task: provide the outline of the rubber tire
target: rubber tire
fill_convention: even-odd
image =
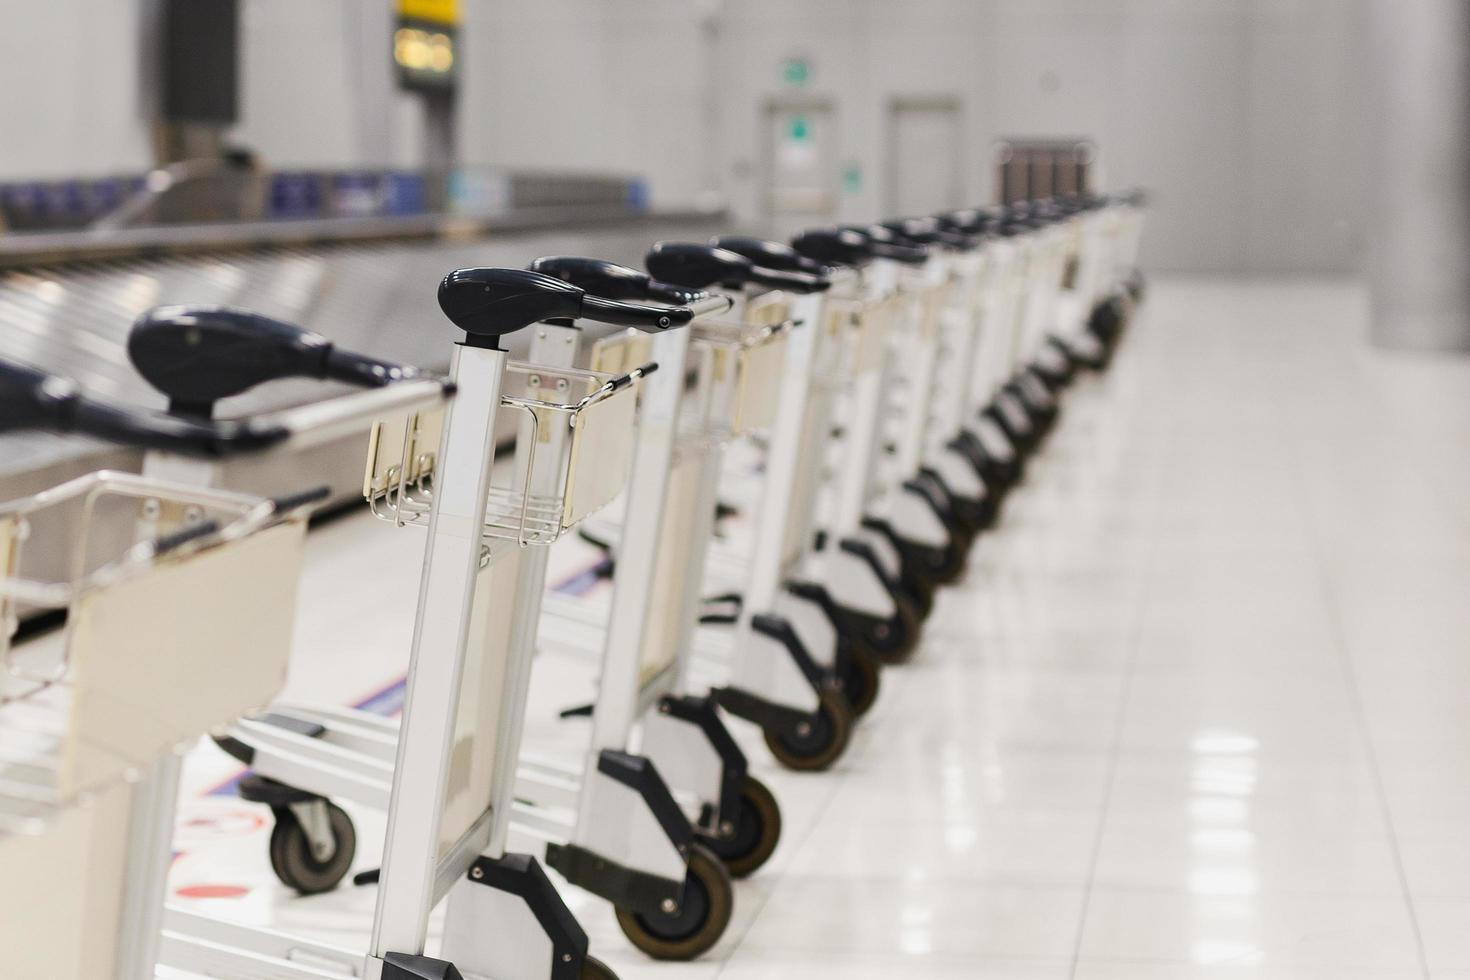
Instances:
[[[610,967],[594,957],[589,955],[584,957],[582,966],[579,972],[579,980],[618,980],[617,976]]]
[[[906,589],[891,597],[895,605],[894,623],[888,625],[889,635],[882,636],[866,631],[857,639],[859,653],[868,653],[884,665],[899,665],[911,658],[917,648],[921,630],[921,618],[917,602]]]
[[[695,842],[689,848],[683,903],[674,915],[659,914],[652,918],[623,908],[615,909],[618,925],[632,944],[653,959],[670,961],[687,961],[697,958],[715,945],[727,930],[733,911],[733,887],[729,871],[707,846]]]
[[[959,536],[957,527],[949,522],[944,522],[950,539],[947,545],[937,548],[926,548],[921,573],[936,586],[953,583],[963,574],[968,560],[969,547],[964,538]]]
[[[779,842],[782,830],[782,819],[780,807],[774,795],[768,787],[754,776],[747,775],[740,789],[739,813],[732,838],[704,837],[704,843],[725,865],[733,878],[742,879],[751,875],[766,863],[774,852]]]
[[[860,648],[838,651],[836,672],[844,696],[853,710],[856,719],[865,716],[876,701],[881,688],[881,662],[876,655]]]
[[[899,595],[908,602],[921,622],[927,619],[933,608],[937,584],[926,572],[922,566],[907,557],[898,581]]]
[[[292,811],[287,808],[275,809],[275,824],[270,838],[269,855],[273,870],[282,883],[302,895],[320,894],[335,889],[350,869],[355,858],[356,838],[354,825],[349,815],[335,804],[327,802],[329,822],[337,846],[333,857],[326,863],[318,862],[311,854],[306,834]]]
[[[767,728],[763,733],[767,746],[779,762],[788,769],[807,772],[826,770],[844,753],[849,742],[854,718],[852,709],[841,693],[835,690],[822,690],[819,694],[819,703],[812,732],[808,736],[792,738]]]

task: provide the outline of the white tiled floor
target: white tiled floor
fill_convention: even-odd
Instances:
[[[1366,347],[1363,294],[1345,283],[1158,282],[1112,373],[1072,391],[1060,428],[1005,511],[1002,527],[978,543],[968,578],[942,596],[915,663],[886,673],[880,702],[839,767],[824,776],[776,772],[746,731],[751,756],[782,799],[788,831],[772,865],[737,889],[737,921],[705,963],[661,966],[636,956],[595,901],[576,902],[597,951],[626,978],[951,977],[1100,980],[1252,976],[1264,978],[1470,978],[1470,451],[1470,361],[1387,355]],[[275,903],[279,919],[302,921],[344,898]]]

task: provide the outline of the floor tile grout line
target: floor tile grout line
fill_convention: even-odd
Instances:
[[[728,967],[735,959],[741,947],[775,892],[789,876],[789,868],[784,868],[772,883],[770,891],[758,905],[741,933],[734,940],[727,957],[721,961],[715,977],[723,976]],[[847,776],[846,769],[840,769],[840,777],[829,784],[830,788],[825,798],[817,809],[804,834],[795,842],[787,842],[787,845],[798,850],[811,839],[831,808]],[[820,778],[822,773],[812,774]]]
[[[1153,588],[1153,571],[1157,563],[1161,537],[1156,527],[1150,535],[1150,542],[1142,564],[1143,569],[1124,667],[1117,714],[1111,739],[1104,790],[1099,805],[1097,822],[1072,952],[1069,977],[1076,980],[1081,961],[1082,951],[1107,822],[1122,752],[1123,736],[1143,642],[1144,625]],[[1156,486],[1158,474],[1156,464],[1151,480]]]
[[[1332,645],[1341,679],[1353,708],[1354,721],[1363,750],[1366,754],[1379,810],[1386,824],[1389,847],[1413,935],[1421,975],[1427,980],[1431,977],[1426,949],[1417,909],[1409,883],[1379,758],[1374,744],[1358,674],[1354,664],[1340,605],[1324,549],[1320,530],[1309,508],[1303,508],[1307,486],[1300,469],[1300,457],[1292,451],[1290,432],[1283,426],[1277,430],[1285,443],[1298,513],[1306,529],[1316,579],[1327,614],[1332,636]]]
[[[1145,582],[1138,603],[1130,652],[1124,669],[1122,689],[1108,757],[1106,781],[1099,807],[1098,822],[1094,837],[1091,857],[1084,886],[1083,899],[1073,951],[1070,976],[1075,979],[1080,962],[1086,924],[1095,887],[1102,846],[1122,751],[1123,736],[1143,639],[1143,625],[1152,588],[1151,583]],[[1152,550],[1147,564],[1152,567]]]

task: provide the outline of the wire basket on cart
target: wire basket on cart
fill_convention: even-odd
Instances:
[[[514,427],[516,451],[496,457],[482,530],[484,542],[508,542],[520,547],[549,545],[584,518],[612,500],[623,489],[632,455],[638,381],[653,368],[647,365],[622,374],[572,369],[555,369],[511,361],[503,377],[500,413]],[[373,424],[363,492],[375,516],[398,525],[427,524],[432,503],[434,466],[443,426],[442,412],[418,412]]]

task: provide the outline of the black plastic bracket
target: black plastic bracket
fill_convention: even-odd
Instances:
[[[657,705],[659,712],[672,718],[695,726],[704,736],[721,761],[720,795],[716,812],[700,816],[708,824],[704,829],[711,832],[716,831],[720,824],[739,820],[740,794],[748,772],[748,761],[720,717],[713,701],[708,697],[680,696],[664,696]]]
[[[758,614],[752,617],[751,625],[754,631],[779,642],[786,650],[806,679],[818,690],[832,685],[834,681],[830,673],[814,660],[789,620],[772,614]]]
[[[385,955],[381,977],[385,980],[463,980],[462,975],[452,963],[425,956],[390,952]]]
[[[686,853],[694,838],[692,827],[651,760],[639,755],[605,748],[599,753],[598,766],[599,772],[632,789],[639,794],[674,846],[682,853]]]
[[[482,857],[476,860],[468,872],[469,880],[521,898],[539,923],[552,945],[552,960],[549,973],[552,980],[578,980],[588,949],[588,938],[574,916],[564,903],[542,867],[530,854],[508,853],[497,859]],[[459,974],[444,974],[446,980]],[[417,977],[421,974],[406,974],[407,977]],[[421,976],[440,976],[434,973]]]
[[[897,596],[901,590],[901,585],[898,579],[890,575],[869,543],[860,539],[846,538],[839,541],[839,549],[863,560],[891,596]],[[863,519],[864,526],[883,534],[882,528],[870,526],[870,519]],[[885,538],[890,540],[889,535],[884,534]],[[885,528],[886,522],[882,522]]]
[[[818,605],[836,632],[836,657],[840,668],[845,667],[850,658],[861,656],[853,647],[845,628],[849,626],[852,616],[859,615],[839,605],[826,587],[819,583],[808,581],[788,581],[783,584],[784,590],[797,598]]]
[[[906,490],[921,496],[944,524],[949,525],[953,523],[955,518],[954,495],[940,474],[931,468],[922,467],[915,478],[905,481],[901,486]]]
[[[554,844],[548,844],[546,854],[547,864],[565,877],[568,881],[601,897],[620,909],[627,909],[646,916],[654,916],[662,913],[666,901],[682,902],[684,883],[627,867],[576,844]]]
[[[240,779],[238,786],[238,794],[241,800],[267,805],[274,809],[279,809],[295,804],[312,802],[324,798],[319,795],[257,774],[248,774]]]
[[[796,737],[802,724],[810,724],[811,714],[783,705],[777,704],[742,688],[711,688],[710,696],[722,709],[759,727],[764,731]]]
[[[971,497],[957,493],[937,470],[925,466],[921,471],[922,482],[929,481],[945,500],[944,509],[940,510],[931,499],[931,503],[948,526],[958,521],[967,530],[973,533],[985,528],[991,522],[992,502],[989,487],[981,476],[981,496]]]

